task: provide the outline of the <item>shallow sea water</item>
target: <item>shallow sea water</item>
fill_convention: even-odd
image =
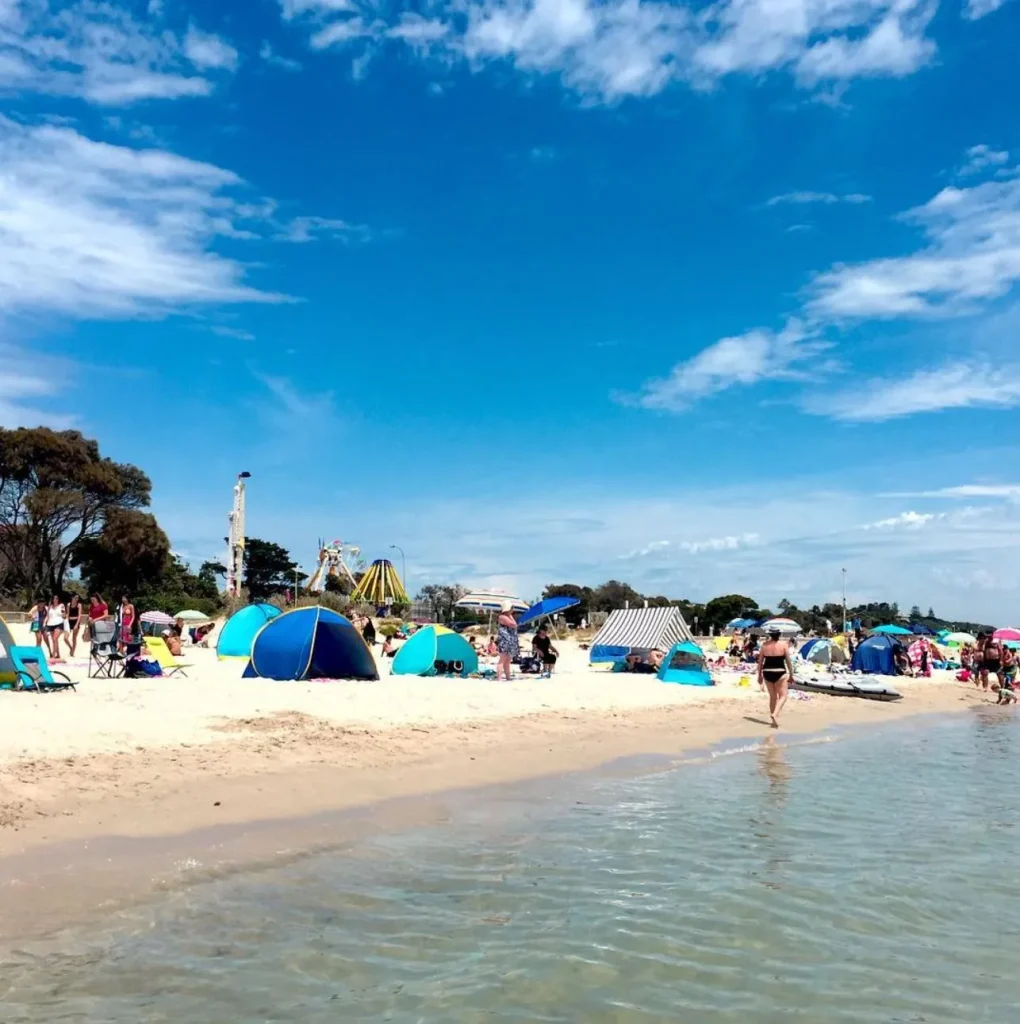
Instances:
[[[583,776],[478,800],[448,824],[374,837],[349,849],[188,886],[153,903],[7,954],[0,970],[4,1024],[74,1022],[421,1022],[806,1022],[1002,1024],[1020,1020],[1020,717],[1011,709],[984,709],[937,723],[887,726],[819,742],[781,741],[635,777]]]

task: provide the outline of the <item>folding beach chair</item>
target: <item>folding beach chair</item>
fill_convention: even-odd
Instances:
[[[75,690],[75,685],[64,673],[52,671],[49,667],[42,647],[26,646],[12,646],[8,652],[14,665],[19,689],[26,690],[34,690],[40,693],[70,689]]]
[[[146,637],[143,642],[147,652],[160,666],[165,676],[172,676],[178,673],[185,677],[187,676],[186,669],[193,667],[191,664],[179,661],[171,652],[167,646],[165,640],[161,637],[156,638]]]
[[[124,674],[124,658],[118,650],[117,639],[117,625],[115,621],[107,619],[91,623],[91,638],[88,671],[88,678],[117,678]]]

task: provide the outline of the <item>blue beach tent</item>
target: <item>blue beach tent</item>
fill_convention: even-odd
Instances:
[[[231,616],[221,629],[216,648],[219,659],[250,658],[255,637],[266,623],[280,615],[280,609],[268,604],[253,604],[240,609]]]
[[[894,653],[899,644],[890,635],[876,634],[861,643],[857,648],[851,662],[851,670],[871,674],[896,675],[897,671],[895,666]]]
[[[659,680],[663,682],[698,686],[713,686],[712,677],[707,670],[704,653],[696,643],[685,641],[673,646],[664,659],[658,673]]]
[[[250,661],[244,673],[244,677],[258,677],[282,680],[298,680],[315,678],[377,680],[379,676],[372,653],[349,620],[335,612],[320,606],[309,606],[286,612],[272,619],[260,630],[253,643]]]
[[[452,675],[455,671],[454,667],[458,662],[462,667],[456,674],[465,677],[478,670],[478,656],[469,643],[459,634],[443,626],[433,625],[419,630],[403,643],[394,657],[392,671],[396,675],[433,675],[437,673],[436,662],[444,662]]]

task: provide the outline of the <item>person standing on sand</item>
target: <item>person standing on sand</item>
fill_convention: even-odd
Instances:
[[[989,674],[995,674],[997,685],[1001,683],[1002,644],[994,635],[987,636],[979,635],[980,669],[979,676],[980,688],[987,692],[990,688]],[[981,642],[984,637],[983,645]]]
[[[499,681],[501,669],[506,681],[510,681],[512,659],[519,656],[519,639],[517,622],[513,615],[511,602],[505,601],[498,619],[497,647],[498,655],[495,680]]]
[[[61,660],[60,655],[60,638],[65,628],[66,608],[59,595],[54,594],[47,609],[45,624],[45,628],[47,644],[52,660],[57,661]]]
[[[793,672],[789,644],[781,638],[781,630],[771,629],[768,635],[768,639],[761,647],[758,660],[758,682],[767,688],[769,696],[769,709],[772,728],[779,728],[779,717],[788,698],[788,688],[793,676]]]
[[[64,637],[71,657],[75,656],[82,616],[82,609],[81,600],[78,594],[73,594],[67,608],[67,631]]]
[[[129,645],[135,642],[134,633],[134,627],[136,612],[134,605],[127,596],[122,595],[118,616],[119,620],[119,638],[122,651]]]

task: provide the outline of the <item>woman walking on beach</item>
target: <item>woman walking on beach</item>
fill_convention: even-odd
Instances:
[[[67,608],[67,631],[65,635],[65,640],[71,657],[75,657],[79,631],[81,627],[82,609],[81,600],[78,594],[73,594]]]
[[[789,644],[781,638],[781,631],[774,629],[767,634],[769,638],[761,647],[758,660],[758,681],[760,686],[763,682],[769,693],[769,708],[772,728],[779,728],[779,717],[787,700],[789,685],[792,679],[793,673]]]
[[[497,642],[498,656],[495,679],[499,682],[501,669],[507,682],[511,680],[511,661],[519,655],[519,640],[517,623],[513,615],[512,604],[508,601],[503,603],[501,612],[498,618],[498,627]]]

